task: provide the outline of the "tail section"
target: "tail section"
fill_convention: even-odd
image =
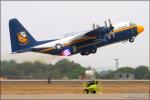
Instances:
[[[36,45],[37,43],[37,42],[30,34],[23,26],[17,19],[11,19],[9,22],[9,26],[10,34],[11,44],[12,52],[18,52],[25,49],[29,48]]]

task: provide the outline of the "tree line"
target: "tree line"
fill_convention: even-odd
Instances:
[[[122,67],[114,71],[113,70],[101,71],[99,74],[98,72],[98,77],[102,79],[112,79],[113,78],[115,73],[133,73],[135,79],[150,79],[150,71],[148,67],[143,65],[139,66],[135,68],[129,67],[130,66]]]
[[[14,61],[2,61],[1,64],[1,69],[0,67],[1,73],[1,77],[4,77],[12,79],[46,79],[49,77],[51,77],[53,79],[60,79],[65,78],[74,79],[78,79],[80,75],[81,76],[84,76],[86,68],[83,66],[79,64],[72,61],[66,60],[68,59],[63,59],[52,65],[53,64],[46,64],[39,62],[38,61],[33,63],[29,62],[17,63]],[[139,66],[135,68],[133,68],[128,66],[126,67],[122,67],[117,70],[110,70],[98,72],[96,70],[96,77],[102,79],[111,79],[115,78],[113,76],[114,74],[119,72],[122,73],[133,73],[135,77],[135,79],[150,79],[150,71],[148,68],[148,66]]]
[[[20,79],[18,78],[25,79],[23,78],[32,79],[44,79],[50,77],[54,79],[60,79],[64,77],[67,77],[71,79],[77,79],[79,76],[84,74],[85,70],[85,68],[79,64],[72,61],[70,61],[66,59],[59,61],[55,64],[54,65],[50,64],[46,64],[39,62],[38,61],[33,63],[29,62],[17,63],[14,61],[2,61],[1,64],[1,77],[13,78]]]

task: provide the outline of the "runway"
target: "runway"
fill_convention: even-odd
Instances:
[[[4,80],[2,81],[1,82],[1,99],[4,100],[18,99],[19,100],[26,99],[45,100],[43,99],[56,100],[89,100],[108,99],[116,99],[114,100],[120,99],[124,99],[149,100],[149,80],[98,80],[100,85],[102,86],[102,94],[99,93],[99,92],[96,94],[84,94],[83,91],[84,88],[82,83],[88,80],[51,80],[51,85],[50,83],[49,85],[47,80]]]
[[[2,82],[46,82],[49,80],[45,79],[10,79],[6,80],[0,80]],[[97,81],[102,82],[150,82],[150,80],[101,80],[97,79]],[[57,82],[55,83],[59,82],[57,83],[64,82],[79,82],[77,83],[82,82],[91,81],[89,80],[83,80],[75,79],[71,79],[69,80],[52,80],[50,81],[54,83]]]
[[[4,80],[2,81],[1,82],[1,94],[5,95],[5,94],[9,95],[7,94],[83,94],[84,87],[83,82],[88,81],[86,80],[52,80],[50,84],[49,85],[47,80]],[[120,93],[148,93],[149,91],[149,85],[150,81],[146,80],[110,80],[97,80],[99,81],[98,86],[98,88],[102,89],[102,93],[104,94],[113,93],[113,94]]]
[[[1,98],[2,100],[6,100],[10,99],[9,100],[13,99],[17,100],[16,99],[20,100],[23,99],[36,99],[36,100],[40,99],[45,100],[43,99],[55,100],[53,99],[58,100],[86,100],[84,99],[89,100],[95,100],[110,99],[134,99],[139,100],[137,99],[142,100],[149,100],[149,94],[143,94],[136,93],[132,94],[29,94],[13,95],[2,95]]]

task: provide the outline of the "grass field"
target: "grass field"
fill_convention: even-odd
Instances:
[[[1,82],[1,94],[82,94],[84,88],[83,83],[74,82],[62,83],[61,82],[55,83],[47,84],[47,82],[25,82],[19,81],[17,82]],[[149,81],[142,81],[138,82],[130,81],[120,82],[114,81],[116,82],[112,82],[108,81],[110,82],[101,82],[102,89],[102,93],[148,93],[150,92]]]

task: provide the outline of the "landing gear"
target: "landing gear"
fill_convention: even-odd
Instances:
[[[93,49],[92,51],[91,49],[91,53],[95,54],[97,51],[97,49]]]
[[[86,53],[85,51],[85,55],[89,55],[91,53],[87,51]]]
[[[129,42],[132,42],[130,43],[134,42],[134,38],[129,38]]]
[[[97,48],[95,49],[94,49],[80,53],[82,55],[88,55],[92,53],[93,54],[95,54],[97,52]]]
[[[81,55],[89,55],[90,54],[87,50],[86,52],[82,52]]]

